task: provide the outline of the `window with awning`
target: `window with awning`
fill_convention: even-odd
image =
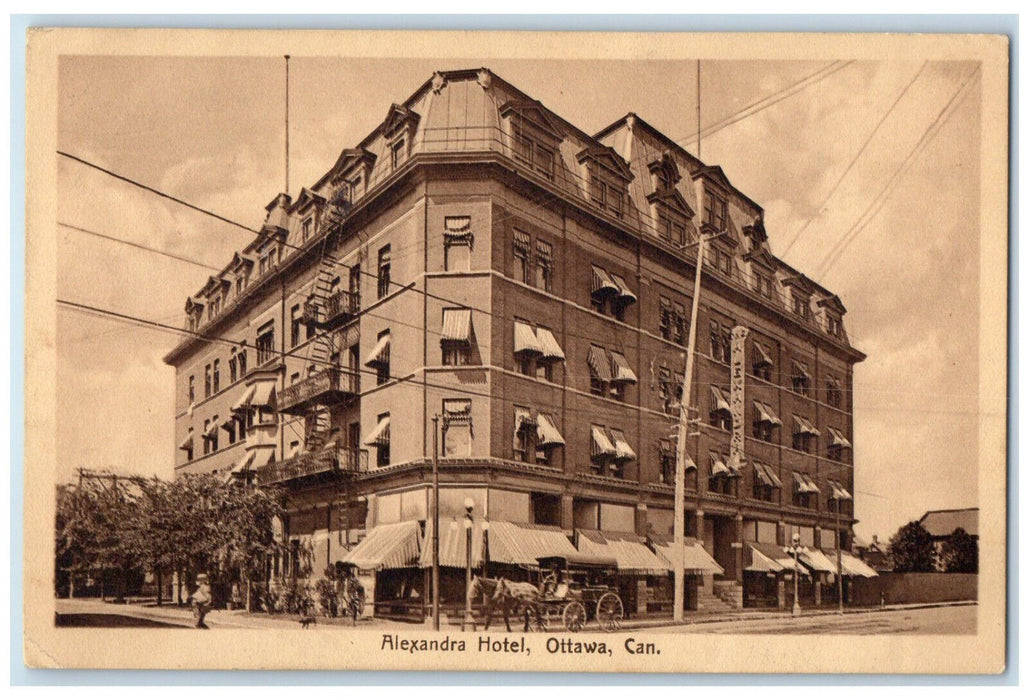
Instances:
[[[445,243],[449,245],[460,244],[471,246],[473,241],[470,216],[447,216],[444,222],[444,230],[443,234]]]
[[[774,365],[768,348],[762,343],[757,340],[753,341],[754,353],[753,367],[770,367]]]
[[[828,483],[831,493],[830,499],[840,501],[848,501],[852,500],[852,495],[838,482],[833,480],[829,480]]]
[[[711,473],[711,478],[720,477],[729,477],[733,475],[732,472],[727,465],[723,456],[715,453],[710,453]]]
[[[385,414],[384,416],[380,417],[376,425],[370,433],[365,437],[364,444],[369,446],[384,447],[388,447],[390,443],[390,418],[389,414]]]
[[[588,355],[587,360],[591,375],[594,379],[608,384],[612,379],[611,372],[611,366],[607,358],[607,354],[604,349],[594,345],[591,345]]]
[[[561,434],[556,427],[553,416],[547,413],[539,413],[537,419],[537,445],[544,448],[548,447],[563,446],[565,442]]]
[[[756,416],[756,422],[763,423],[774,426],[781,426],[782,422],[770,406],[756,399],[753,403]]]
[[[219,429],[220,429],[221,425],[218,421],[218,417],[214,416],[206,430],[204,432],[204,437],[208,439],[213,439],[217,438]]]
[[[636,375],[629,365],[625,356],[621,352],[613,351],[610,352],[612,363],[612,373],[611,382],[622,382],[635,384],[638,380]]]
[[[842,448],[850,448],[852,445],[841,432],[831,427],[826,427],[830,437],[829,444],[830,446]]]
[[[634,460],[638,457],[635,452],[629,444],[623,431],[618,429],[609,430],[616,453],[614,458],[618,461],[627,461]]]
[[[804,435],[819,436],[820,432],[805,418],[794,414],[794,430],[795,434]]]
[[[544,353],[544,349],[540,343],[532,327],[528,323],[517,320],[514,323],[514,351],[515,355],[524,354],[538,355],[542,356]]]
[[[807,364],[803,362],[794,360],[792,364],[793,374],[794,378],[800,378],[810,382],[811,378]]]
[[[619,453],[603,428],[594,424],[591,428],[591,456],[594,458],[604,457],[611,458],[615,458]]]
[[[565,355],[557,340],[551,330],[543,327],[538,327],[536,334],[542,353],[540,360],[548,362],[565,361]]]
[[[631,290],[623,277],[615,273],[610,273],[610,278],[619,290],[616,293],[617,301],[624,305],[628,305],[637,301],[637,297]]]
[[[421,553],[421,529],[417,521],[405,521],[384,525],[379,525],[371,529],[364,538],[351,551],[344,555],[342,561],[366,570],[385,570],[418,566]]]
[[[246,388],[230,409],[234,412],[243,412],[248,411],[255,394],[256,388],[255,384]]]
[[[258,381],[254,386],[254,394],[249,405],[274,410],[275,406],[275,401],[277,380],[272,379]]]
[[[781,489],[782,483],[775,471],[773,467],[764,463],[755,461],[753,462],[755,469],[758,473],[762,483],[772,488]]]
[[[536,425],[536,421],[533,419],[531,411],[525,408],[516,407],[514,424],[516,432],[531,430]]]
[[[620,293],[620,287],[615,283],[607,272],[602,268],[596,265],[592,265],[592,277],[591,296],[602,298],[611,295],[616,295]]]
[[[192,451],[194,448],[194,435],[191,427],[185,439],[179,444],[178,449],[188,451]]]
[[[449,343],[465,345],[470,345],[472,341],[472,322],[470,309],[451,308],[443,310],[443,325],[441,337],[441,344]]]
[[[365,360],[365,365],[373,367],[387,366],[390,361],[390,345],[391,335],[385,332],[378,340],[376,344]]]
[[[795,486],[798,493],[805,494],[813,494],[820,493],[820,489],[814,481],[808,476],[799,472],[793,472]]]
[[[731,413],[731,409],[728,400],[721,389],[711,385],[710,390],[712,403],[711,404],[711,412],[720,412]]]

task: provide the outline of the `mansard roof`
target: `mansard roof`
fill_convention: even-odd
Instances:
[[[549,113],[538,100],[510,100],[500,107],[499,113],[503,118],[513,113],[518,115],[556,138],[561,138],[561,129],[557,122]]]
[[[580,163],[589,160],[596,162],[626,181],[634,180],[634,175],[627,161],[610,146],[597,144],[588,147],[577,153],[577,158]]]

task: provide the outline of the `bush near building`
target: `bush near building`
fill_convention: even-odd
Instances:
[[[893,572],[930,572],[936,570],[935,563],[936,556],[931,534],[917,521],[912,521],[900,528],[890,541],[889,552],[893,565]]]

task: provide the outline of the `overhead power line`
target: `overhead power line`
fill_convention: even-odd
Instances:
[[[222,269],[204,262],[135,242],[101,233],[93,230],[59,221],[57,225],[73,230],[107,240],[150,252],[182,262],[194,265],[218,272]]]
[[[865,151],[879,130],[923,72],[928,64],[926,60],[921,66],[912,79],[909,81],[869,133],[857,152],[830,189],[828,193],[817,207],[814,214],[810,216],[793,236],[781,254],[782,257],[789,253],[795,243],[814,220],[820,216],[824,208]]]

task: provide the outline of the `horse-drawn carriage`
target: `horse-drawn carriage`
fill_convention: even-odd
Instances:
[[[485,625],[488,629],[495,608],[501,609],[507,630],[511,631],[509,617],[512,612],[525,618],[525,630],[547,631],[551,625],[559,623],[569,632],[579,632],[590,621],[595,620],[603,631],[616,631],[624,618],[624,609],[615,584],[617,566],[614,559],[584,555],[568,556],[561,555],[538,558],[541,573],[539,585],[475,577],[470,595],[474,599],[481,595],[484,602]]]
[[[619,628],[624,617],[624,608],[614,583],[617,565],[614,559],[583,555],[571,556],[552,556],[538,559],[542,571],[546,572],[541,583],[540,615],[542,631],[548,628],[551,617],[560,620],[566,630],[577,633],[591,620],[595,620],[603,631],[614,631]]]

